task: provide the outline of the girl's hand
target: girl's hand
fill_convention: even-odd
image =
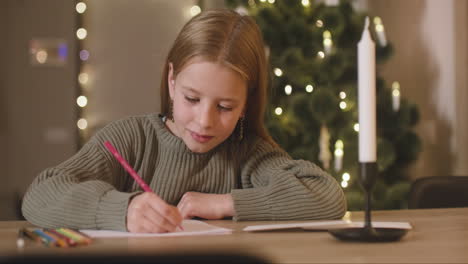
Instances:
[[[233,202],[231,194],[210,194],[195,192],[189,192],[185,193],[177,206],[181,214],[184,219],[195,217],[198,217],[211,220],[220,219],[234,215],[234,211]]]
[[[155,194],[150,192],[144,192],[134,197],[129,204],[127,212],[127,228],[129,232],[139,232],[156,233],[173,232],[180,225],[183,219],[177,208],[168,204]]]

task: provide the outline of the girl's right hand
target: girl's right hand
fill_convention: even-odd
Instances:
[[[129,232],[146,233],[162,233],[175,231],[178,226],[180,226],[183,219],[177,207],[172,206],[168,204],[158,196],[156,194],[149,192],[144,192],[133,197],[129,204],[127,211],[127,229]]]

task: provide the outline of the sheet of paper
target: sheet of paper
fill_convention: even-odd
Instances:
[[[286,224],[276,224],[260,225],[248,226],[243,229],[243,231],[253,232],[256,231],[267,231],[274,230],[291,229],[298,228],[308,230],[326,230],[335,228],[354,227],[360,227],[364,226],[364,222],[360,221],[358,222],[354,222],[342,220],[335,220],[331,221],[321,221],[305,222]],[[372,224],[374,227],[393,228],[397,228],[412,229],[411,225],[407,222],[374,222],[373,220]]]
[[[182,224],[183,230],[178,229],[174,232],[166,233],[133,233],[120,231],[104,230],[79,230],[82,232],[93,238],[123,237],[166,237],[183,236],[206,235],[214,235],[231,234],[233,229],[224,228],[208,224],[204,222],[196,220],[183,220]]]

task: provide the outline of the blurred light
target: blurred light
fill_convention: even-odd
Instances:
[[[269,0],[268,1],[270,4],[274,4],[275,2],[275,0]]]
[[[342,177],[343,181],[349,181],[350,179],[350,174],[346,172],[344,173],[343,173]]]
[[[288,85],[285,86],[284,91],[285,89],[285,94],[288,95],[290,95],[292,92],[292,86],[288,84]]]
[[[196,16],[197,15],[201,12],[201,8],[197,5],[195,5],[191,7],[190,12],[192,16]]]
[[[86,10],[87,7],[85,3],[84,2],[80,2],[76,4],[76,11],[81,14],[83,14]]]
[[[384,26],[380,24],[379,24],[375,26],[376,31],[381,32],[385,31],[384,30]]]
[[[323,59],[325,57],[325,53],[323,51],[319,51],[317,54],[319,58]]]
[[[305,87],[306,92],[310,93],[313,92],[313,88],[314,89],[312,85],[311,86],[310,84]]]
[[[306,7],[310,5],[310,4],[309,0],[303,0],[301,1],[302,5]]]
[[[84,95],[80,96],[77,98],[77,102],[78,106],[83,107],[85,107],[86,106],[88,101],[86,96],[82,96]]]
[[[348,182],[346,181],[342,181],[341,184],[342,188],[344,188],[348,187]]]
[[[334,153],[336,157],[337,156],[343,156],[344,154],[344,153],[343,149],[335,149]]]
[[[327,38],[323,40],[323,44],[326,46],[328,46],[332,45],[332,40],[329,38]]]
[[[392,95],[397,97],[400,96],[400,91],[396,89],[395,88],[392,92]]]
[[[396,81],[392,83],[392,89],[400,89],[400,85],[398,81]]]
[[[342,140],[337,140],[335,144],[335,148],[338,149],[342,149],[344,148],[344,144]]]
[[[66,43],[61,43],[59,44],[58,53],[61,60],[65,60],[67,58],[68,52],[68,48]]]
[[[37,59],[38,63],[43,64],[47,61],[48,55],[48,54],[45,50],[41,49],[36,53],[36,61]]]
[[[339,106],[342,110],[346,109],[347,105],[347,103],[343,101],[341,101],[339,105]]]
[[[373,20],[374,24],[378,25],[382,24],[382,21],[380,17],[376,16]]]
[[[323,33],[323,38],[327,39],[331,39],[331,32],[327,30],[326,29]]]
[[[87,36],[87,30],[83,28],[79,28],[76,33],[76,35],[78,38],[78,39],[82,40],[86,38]]]
[[[80,73],[78,77],[78,79],[79,83],[84,85],[85,84],[88,82],[89,78],[88,74],[86,73]]]
[[[281,69],[279,68],[275,68],[274,70],[274,74],[279,77],[282,76],[283,73]]]
[[[323,27],[323,21],[321,20],[317,20],[316,22],[316,26],[320,28]]]
[[[346,93],[342,91],[342,92],[339,93],[339,95],[340,99],[344,100],[346,97]]]
[[[260,0],[260,2],[266,2],[268,0]]]
[[[79,54],[80,59],[83,61],[85,61],[89,59],[89,52],[86,50],[81,50]]]
[[[281,115],[283,111],[281,107],[277,107],[275,110],[275,114],[277,115]]]
[[[79,129],[83,130],[87,128],[88,124],[86,119],[84,118],[82,118],[78,120],[77,125]]]
[[[359,132],[359,125],[357,122],[353,127],[356,132]]]

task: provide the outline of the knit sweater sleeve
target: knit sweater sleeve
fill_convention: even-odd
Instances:
[[[137,150],[139,130],[135,120],[127,119],[115,122],[105,127],[81,148],[74,156],[57,166],[47,169],[38,175],[30,186],[23,199],[22,210],[23,214],[28,221],[35,225],[48,228],[61,227],[96,229],[126,230],[126,214],[129,200],[136,192],[129,192],[131,184],[122,168],[105,148],[102,143],[108,139],[119,151],[122,156],[131,163],[135,163],[135,148]]]
[[[295,220],[318,219],[332,219],[341,218],[346,211],[346,202],[344,194],[336,180],[311,162],[303,160],[293,160],[282,149],[275,147],[261,139],[257,139],[250,146],[246,159],[241,168],[241,181],[242,189],[236,189],[231,192],[234,202],[235,213],[234,220]]]

